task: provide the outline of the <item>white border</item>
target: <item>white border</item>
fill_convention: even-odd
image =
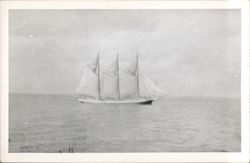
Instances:
[[[194,1],[0,1],[1,31],[1,101],[1,161],[4,162],[249,162],[249,82],[249,4],[248,0],[235,0],[199,1]],[[242,140],[241,145],[241,152],[229,153],[231,152],[219,153],[200,152],[178,153],[170,152],[172,153],[70,153],[66,154],[38,153],[8,153],[8,71],[8,10],[11,9],[241,9],[241,33],[241,49],[242,47],[241,54],[241,136]]]

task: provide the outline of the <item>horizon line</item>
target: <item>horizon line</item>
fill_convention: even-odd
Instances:
[[[58,95],[59,97],[59,95],[64,96],[77,96],[77,93],[73,94],[74,93],[38,93],[26,92],[28,93],[22,92],[9,92],[9,96],[11,94],[19,94],[34,95],[53,95],[51,96],[55,95],[54,96]],[[222,97],[237,98],[241,98],[241,96],[233,96],[217,95],[176,95],[172,94],[174,95],[167,94],[169,95],[160,96],[163,97]]]

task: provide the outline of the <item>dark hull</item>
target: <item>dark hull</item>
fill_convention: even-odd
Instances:
[[[140,102],[137,104],[144,105],[151,105],[153,101],[154,100],[149,100],[151,101]],[[82,102],[80,103],[86,103],[84,102],[80,101]]]
[[[125,100],[127,99],[121,100],[104,100],[92,99],[78,98],[78,100],[82,103],[96,103],[111,104],[127,104],[132,103],[137,104],[148,105],[152,104],[153,100],[157,99],[158,98],[146,99],[143,98],[139,99],[131,99]]]
[[[151,105],[153,101],[154,100],[148,100],[150,101],[141,102],[138,104],[145,105]]]

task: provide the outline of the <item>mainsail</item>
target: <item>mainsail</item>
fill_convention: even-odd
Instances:
[[[101,98],[104,99],[118,99],[118,88],[117,81],[118,77],[117,74],[118,74],[117,65],[118,62],[116,58],[115,60],[110,63],[105,62],[103,65],[103,68],[101,70]],[[104,64],[109,66],[107,66],[105,67]]]
[[[137,98],[139,95],[138,87],[137,80],[138,82],[137,75],[137,63],[133,61],[127,64],[125,63],[122,64],[122,68],[120,76],[120,92],[121,98]]]
[[[81,98],[93,99],[105,101],[106,100],[113,100],[117,101],[126,100],[132,100],[145,98],[146,99],[152,99],[159,96],[163,93],[158,86],[157,86],[144,74],[139,71],[139,60],[138,53],[135,62],[123,63],[119,61],[119,54],[117,54],[117,58],[111,62],[100,62],[99,54],[95,62],[89,65],[85,68],[83,76],[77,91]]]

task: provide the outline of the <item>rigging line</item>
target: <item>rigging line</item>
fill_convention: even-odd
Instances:
[[[98,70],[97,68],[98,74],[98,99],[102,98],[101,97],[100,94],[101,94],[100,90],[101,92],[100,85],[101,85],[100,82],[100,61],[99,56],[99,52],[98,50],[97,57],[97,66]]]
[[[118,99],[120,99],[120,82],[119,79],[120,81],[119,76],[119,72],[120,74],[119,69],[119,52],[118,50],[117,57],[117,89]]]
[[[136,74],[137,78],[137,92],[139,98],[140,96],[140,91],[139,86],[140,88],[139,81],[139,53],[137,48],[136,61],[136,72],[137,76]]]

